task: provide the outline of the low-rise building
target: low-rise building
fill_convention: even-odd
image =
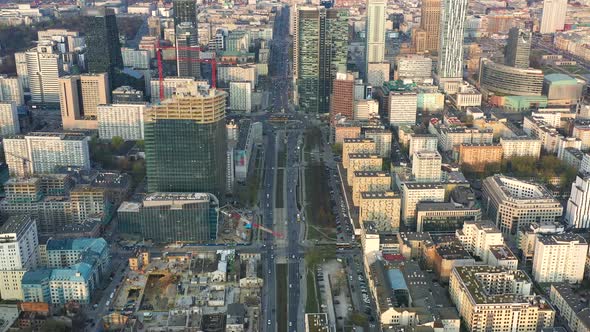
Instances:
[[[550,290],[550,299],[552,303],[559,312],[561,317],[567,324],[570,330],[584,332],[590,331],[590,308],[587,299],[580,294],[576,292],[575,287],[568,283],[552,283]]]
[[[451,232],[463,228],[464,223],[472,221],[476,221],[481,219],[481,211],[479,207],[468,206],[451,202],[436,203],[432,202],[421,202],[416,205],[416,228],[417,232]]]

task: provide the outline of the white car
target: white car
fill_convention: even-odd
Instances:
[[[267,324],[270,325],[271,325],[271,320],[268,320]]]

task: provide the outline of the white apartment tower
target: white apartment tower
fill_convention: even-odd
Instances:
[[[14,77],[0,76],[0,102],[13,102],[17,105],[24,105],[24,96],[22,84],[18,77]]]
[[[561,233],[563,234],[537,235],[533,257],[533,276],[536,281],[540,283],[555,282],[565,282],[576,283],[581,282],[584,276],[585,263],[588,250],[588,244],[584,238],[577,234],[571,233]]]
[[[97,108],[97,114],[99,137],[102,139],[110,140],[116,136],[123,138],[125,140],[140,140],[144,139],[143,115],[146,105],[144,104],[112,104],[110,105],[99,105]]]
[[[0,136],[14,135],[20,132],[20,127],[17,110],[16,104],[13,102],[0,102]]]
[[[456,231],[456,235],[463,245],[465,249],[473,255],[481,258],[484,263],[488,263],[489,259],[488,257],[490,253],[489,250],[491,246],[504,245],[504,240],[502,234],[498,228],[492,223],[488,221],[465,221],[462,229]]]

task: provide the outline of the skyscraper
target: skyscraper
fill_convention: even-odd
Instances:
[[[180,23],[187,22],[192,23],[194,27],[197,27],[197,21],[196,4],[195,0],[173,0],[173,13],[174,23],[177,27]]]
[[[505,51],[505,64],[509,66],[521,68],[529,68],[529,60],[532,40],[531,36],[531,32],[517,27],[512,27],[509,32],[509,36]]]
[[[374,62],[380,63],[384,61],[385,47],[385,8],[386,0],[367,0],[366,37],[366,64]]]
[[[40,41],[36,48],[31,49],[25,53],[30,86],[31,98],[34,103],[59,103],[59,92],[58,79],[62,74],[62,60],[54,42],[48,41]]]
[[[421,10],[421,20],[420,29],[426,32],[426,37],[424,46],[425,50],[431,52],[439,51],[440,26],[441,18],[441,0],[423,0]]]
[[[199,48],[197,30],[193,24],[189,22],[182,22],[176,26],[176,45],[177,67],[177,75],[180,77],[190,77],[199,78],[200,76]]]
[[[294,29],[297,36],[293,39],[297,41],[294,47],[294,64],[297,68],[294,71],[297,87],[298,103],[302,111],[316,113],[327,113],[329,109],[329,98],[332,88],[332,83],[338,71],[344,71],[346,67],[348,38],[348,15],[346,11],[335,9],[327,9],[323,7],[305,7],[298,10]]]
[[[225,123],[226,93],[222,91],[193,83],[189,83],[183,86],[178,87],[174,96],[146,110],[144,117],[146,162],[148,183],[148,192],[208,192],[222,198],[225,193],[227,136]]]
[[[115,14],[113,9],[102,7],[86,8],[84,14],[85,14],[86,34],[86,43],[88,50],[86,54],[86,62],[89,73],[102,73],[107,72],[112,75],[114,68],[123,68],[123,63],[119,38],[119,34]]]
[[[468,4],[468,0],[442,0],[440,24],[440,32],[438,68],[437,74],[439,78],[439,82],[456,81],[461,81],[463,76],[463,51],[464,25]]]
[[[540,33],[545,34],[553,33],[559,30],[563,30],[565,22],[568,0],[543,0],[543,9],[541,22]]]

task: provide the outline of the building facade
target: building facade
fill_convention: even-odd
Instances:
[[[99,138],[107,140],[112,140],[113,137],[120,137],[126,140],[144,140],[144,135],[143,116],[146,106],[147,105],[138,103],[136,104],[121,104],[99,105],[97,108],[97,115]]]
[[[532,273],[535,280],[540,283],[559,282],[580,283],[584,277],[584,273],[585,265],[579,263],[585,261],[588,251],[588,243],[583,237],[577,234],[566,233],[561,234],[537,235],[534,249]]]

